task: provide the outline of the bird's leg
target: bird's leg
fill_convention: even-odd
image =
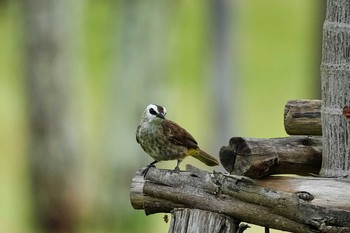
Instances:
[[[173,171],[173,172],[178,173],[180,172],[180,170],[179,166],[182,161],[183,160],[177,160],[177,164]]]
[[[158,162],[160,162],[156,160],[154,161],[148,165],[147,165],[146,169],[142,171],[141,175],[143,175],[145,177],[148,171],[151,167],[155,167],[154,163],[155,164]]]

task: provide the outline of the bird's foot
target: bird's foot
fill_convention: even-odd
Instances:
[[[177,175],[180,171],[180,170],[179,166],[182,160],[180,159],[177,160],[177,165],[176,166],[172,172],[173,173],[177,173]]]
[[[141,174],[144,178],[146,176],[148,172],[151,167],[156,168],[154,164],[152,163],[148,165],[147,166],[141,173]]]
[[[180,171],[180,170],[179,166],[176,166],[172,172],[173,173],[179,173]]]

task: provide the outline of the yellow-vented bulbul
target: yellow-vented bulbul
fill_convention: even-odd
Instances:
[[[219,165],[219,162],[213,157],[199,148],[197,143],[193,137],[184,129],[173,121],[165,119],[166,111],[164,107],[150,103],[146,108],[141,117],[140,123],[137,128],[136,139],[146,153],[150,155],[155,161],[149,164],[142,174],[146,174],[149,168],[159,161],[170,160],[177,160],[177,164],[174,171],[179,172],[179,165],[186,156],[192,156],[209,166]]]

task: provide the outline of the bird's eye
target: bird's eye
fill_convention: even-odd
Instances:
[[[152,108],[150,108],[149,111],[150,114],[155,115],[157,114],[155,110]]]

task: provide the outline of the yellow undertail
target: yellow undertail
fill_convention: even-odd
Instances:
[[[199,148],[195,149],[190,149],[188,154],[190,155],[188,156],[192,156],[209,166],[214,166],[219,165],[219,162],[212,156],[205,152]]]

